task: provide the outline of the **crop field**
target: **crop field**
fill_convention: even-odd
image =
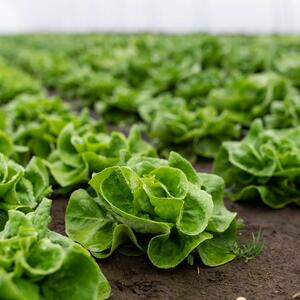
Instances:
[[[0,36],[0,300],[194,299],[213,300],[300,299],[300,36],[217,36],[202,34],[168,36],[151,34],[131,35],[86,34],[82,35],[50,34]]]

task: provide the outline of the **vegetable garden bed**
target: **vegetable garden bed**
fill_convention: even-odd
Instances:
[[[300,41],[299,37],[279,36],[254,37],[197,35],[181,36],[137,35],[41,35],[0,37],[0,300],[84,300],[121,299],[277,299],[300,299],[300,216],[300,80]]]

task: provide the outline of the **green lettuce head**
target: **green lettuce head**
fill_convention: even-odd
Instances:
[[[191,164],[173,151],[167,160],[133,155],[126,158],[117,166],[110,167],[95,175],[90,181],[90,186],[94,189],[89,192],[82,189],[75,191],[71,196],[66,213],[66,230],[69,236],[91,251],[93,255],[99,258],[108,257],[117,248],[122,253],[129,255],[135,255],[139,253],[146,253],[153,264],[160,268],[171,268],[176,266],[190,255],[200,256],[205,265],[212,266],[221,265],[235,258],[235,254],[231,250],[231,244],[235,241],[236,227],[235,219],[236,214],[228,211],[223,205],[223,192],[224,184],[221,178],[215,175],[201,174],[196,173]]]
[[[110,135],[102,132],[97,132],[96,128],[92,129],[87,126],[76,128],[71,122],[62,130],[58,137],[57,144],[57,149],[51,155],[47,164],[53,177],[58,184],[63,187],[68,187],[76,184],[83,183],[88,181],[92,172],[98,172],[108,167],[118,164],[121,158],[121,152],[135,153],[141,155],[156,156],[156,152],[152,146],[141,139],[139,130],[137,126],[133,126],[127,139],[121,132],[112,132]]]
[[[139,112],[142,118],[148,127],[149,135],[156,144],[157,148],[161,150],[163,154],[171,149],[176,149],[181,152],[188,152],[199,156],[211,158],[215,157],[223,141],[235,139],[240,136],[241,127],[233,121],[229,112],[225,111],[220,113],[212,106],[190,108],[184,99],[180,98],[176,98],[166,95],[144,103],[139,108]]]
[[[0,281],[1,299],[29,300],[52,300],[57,299],[88,300],[92,299],[96,300],[107,299],[110,293],[110,287],[106,279],[96,264],[87,251],[67,238],[47,229],[50,221],[50,216],[51,200],[44,198],[35,211],[27,214],[17,210],[9,210],[8,215],[8,220],[4,228],[0,233]]]
[[[208,99],[208,104],[212,106],[222,113],[225,110],[229,111],[233,119],[239,123],[249,127],[254,119],[258,117],[262,117],[269,113],[271,104],[275,100],[284,100],[289,91],[290,85],[287,79],[275,73],[266,72],[264,73],[251,74],[244,77],[240,77],[232,82],[230,80],[229,85],[222,88],[213,89],[210,93]]]
[[[34,157],[31,160],[25,168],[11,160],[4,155],[0,153],[0,224],[4,224],[5,220],[6,212],[11,209],[16,209],[26,211],[34,209],[44,196],[46,196],[51,193],[51,187],[49,184],[49,179],[48,172],[44,164],[40,158]]]
[[[0,124],[0,129],[2,129],[11,144],[9,149],[8,140],[6,143],[5,154],[9,155],[18,162],[28,162],[31,156],[35,155],[43,158],[47,158],[51,152],[55,150],[57,138],[66,124],[71,123],[76,127],[85,126],[96,127],[100,130],[104,130],[102,122],[92,119],[85,109],[79,116],[73,112],[70,106],[59,98],[55,97],[48,98],[41,95],[31,96],[33,95],[22,95],[13,100],[1,108],[0,112],[0,116],[3,115],[3,124]],[[0,134],[0,139],[3,139],[2,134]]]
[[[299,180],[300,170],[300,127],[285,129],[264,129],[261,120],[256,120],[252,125],[247,135],[242,141],[232,142],[224,142],[214,163],[214,172],[224,178],[228,191],[229,197],[235,201],[241,200],[254,201],[260,199],[267,205],[273,208],[281,208],[290,203],[300,204]]]
[[[17,96],[23,93],[32,94],[36,94],[41,92],[42,88],[39,82],[35,80],[27,73],[18,68],[11,66],[11,64],[4,62],[0,57],[0,76],[1,80],[0,85],[0,105],[8,102]]]

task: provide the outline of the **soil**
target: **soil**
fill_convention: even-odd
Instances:
[[[161,299],[165,300],[170,299],[232,300],[243,297],[249,300],[266,300],[270,299],[283,300],[293,299],[293,296],[300,292],[300,208],[292,206],[277,210],[273,210],[259,203],[233,203],[226,201],[227,207],[233,211],[237,211],[240,217],[244,219],[246,226],[242,233],[242,238],[250,237],[253,232],[257,233],[261,228],[265,244],[263,252],[259,257],[246,263],[244,260],[236,260],[223,266],[212,268],[206,267],[198,260],[193,267],[184,262],[175,269],[167,270],[160,270],[151,265],[146,256],[134,257],[126,257],[116,252],[109,258],[99,262],[102,270],[112,286],[112,299]],[[64,212],[67,203],[67,199],[55,199],[52,211],[52,229],[64,234]],[[199,170],[210,170],[210,165],[206,162],[195,166]]]

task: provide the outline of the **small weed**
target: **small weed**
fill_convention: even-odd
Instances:
[[[248,241],[244,243],[237,242],[237,241],[233,243],[232,248],[233,253],[239,258],[241,258],[245,259],[245,263],[255,258],[260,255],[262,251],[264,246],[264,242],[262,238],[261,230],[260,229],[256,237],[254,233],[252,233],[252,240]]]

